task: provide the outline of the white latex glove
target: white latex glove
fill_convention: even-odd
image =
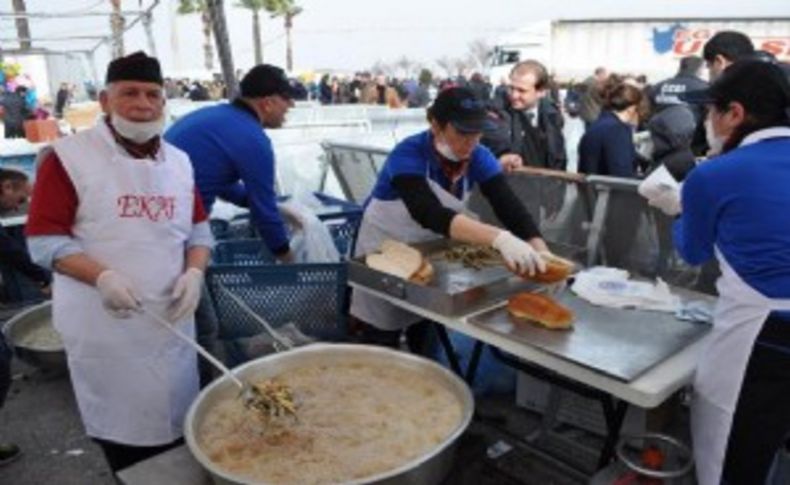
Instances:
[[[509,267],[516,270],[519,274],[527,273],[531,276],[535,274],[536,270],[540,272],[545,272],[546,268],[545,262],[538,252],[528,243],[518,238],[508,231],[501,231],[491,244],[494,249],[498,250]]]
[[[499,161],[504,172],[509,173],[516,169],[521,167],[524,165],[521,156],[517,154],[505,154],[499,157]]]
[[[172,294],[168,317],[171,322],[177,322],[182,319],[193,314],[197,310],[201,295],[201,289],[204,277],[203,271],[193,267],[191,267],[184,272],[176,281]]]
[[[96,281],[96,286],[101,297],[104,308],[113,316],[117,318],[129,318],[133,312],[140,311],[141,307],[139,296],[132,282],[125,276],[113,270],[105,270],[99,276]]]

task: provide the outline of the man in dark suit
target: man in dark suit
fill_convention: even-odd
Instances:
[[[546,69],[540,62],[528,60],[515,65],[509,76],[508,95],[506,99],[495,104],[491,116],[496,118],[497,129],[484,135],[482,142],[498,157],[504,168],[508,171],[523,165],[562,170],[566,170],[567,158],[562,130],[563,124],[562,114],[546,96],[549,86],[549,77]]]

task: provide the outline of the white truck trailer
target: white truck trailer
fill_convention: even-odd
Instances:
[[[677,71],[679,58],[692,55],[701,56],[705,42],[720,30],[737,30],[750,36],[756,47],[774,54],[780,60],[790,63],[790,18],[728,18],[706,19],[699,18],[603,19],[558,20],[532,23],[518,30],[496,38],[490,73],[491,81],[496,83],[508,74],[515,62],[528,59],[535,59],[543,62],[560,81],[581,80],[591,75],[596,67],[603,66],[614,72],[646,75],[652,83],[672,75]]]

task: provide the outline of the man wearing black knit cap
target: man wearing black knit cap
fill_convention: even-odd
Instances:
[[[41,158],[26,228],[30,249],[36,262],[54,270],[53,323],[62,336],[77,402],[86,431],[102,448],[113,472],[181,443],[184,415],[198,393],[197,355],[160,325],[161,318],[188,335],[195,334],[193,316],[199,298],[212,240],[206,216],[196,191],[188,155],[161,140],[164,102],[161,70],[158,61],[140,52],[110,62],[100,101],[106,117],[91,129],[56,141]]]
[[[240,97],[229,103],[197,110],[178,120],[167,132],[164,138],[189,154],[194,168],[196,183],[208,213],[218,197],[237,206],[249,208],[253,222],[269,252],[282,262],[292,261],[288,233],[276,203],[275,180],[275,157],[271,141],[263,128],[270,129],[281,126],[296,94],[282,69],[271,65],[262,64],[253,67],[240,82]]]

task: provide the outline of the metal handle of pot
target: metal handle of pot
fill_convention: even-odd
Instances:
[[[162,326],[168,329],[173,334],[196,350],[202,356],[229,378],[242,389],[244,388],[244,383],[229,370],[222,362],[217,359],[199,344],[172,324],[159,315],[147,308],[143,306],[142,311]]]
[[[630,469],[642,475],[653,478],[662,479],[668,479],[679,478],[689,473],[693,467],[694,463],[691,450],[681,441],[673,437],[667,435],[656,433],[648,433],[640,435],[635,435],[621,438],[617,445],[616,450],[617,457]],[[630,441],[650,439],[667,443],[679,449],[684,455],[688,457],[687,462],[680,468],[676,470],[657,470],[646,468],[630,459],[624,450]]]
[[[251,308],[239,297],[231,291],[225,287],[222,283],[218,283],[218,287],[225,295],[236,303],[242,310],[263,327],[268,334],[272,337],[276,345],[282,346],[286,350],[292,349],[295,345],[293,341],[289,338],[284,336],[277,331],[263,318],[259,315]]]

